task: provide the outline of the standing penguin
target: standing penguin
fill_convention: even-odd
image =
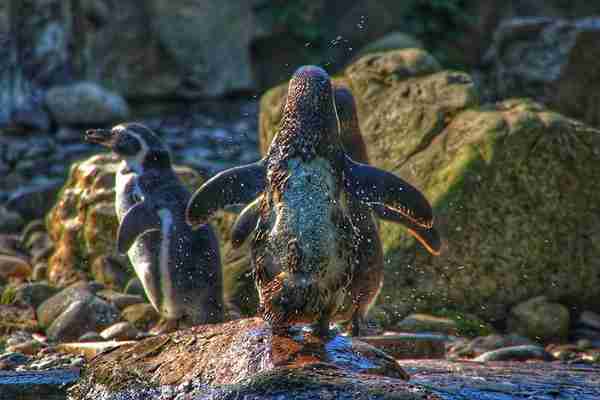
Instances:
[[[407,222],[423,230],[433,230],[433,217],[430,205],[419,191],[393,174],[354,161],[346,155],[339,139],[339,126],[330,78],[322,68],[310,66],[298,69],[290,82],[282,122],[265,158],[255,163],[225,171],[205,183],[193,196],[186,213],[188,221],[193,226],[205,223],[216,210],[232,204],[249,204],[240,217],[242,227],[252,226],[244,212],[258,209],[258,217],[251,243],[252,258],[263,318],[276,328],[298,323],[314,323],[317,333],[327,334],[331,320],[345,319],[354,277],[360,267],[359,246],[355,243],[360,227],[354,226],[350,203],[356,201],[388,219],[403,223]]]
[[[122,159],[116,177],[116,211],[119,223],[117,238],[117,246],[119,251],[128,255],[151,303],[165,320],[162,329],[168,331],[180,325],[184,326],[222,322],[223,312],[222,274],[218,242],[210,225],[203,225],[194,231],[185,223],[185,208],[190,198],[190,193],[182,184],[172,168],[170,153],[162,142],[149,128],[137,123],[119,124],[109,130],[90,130],[86,132],[86,140],[109,148]]]

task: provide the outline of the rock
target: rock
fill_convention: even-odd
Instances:
[[[85,303],[92,300],[91,299],[95,296],[88,290],[81,289],[77,287],[71,287],[62,290],[42,303],[37,309],[38,320],[41,327],[48,328],[56,318],[72,304],[76,302]]]
[[[134,344],[136,342],[130,341],[104,341],[101,337],[99,342],[77,343],[62,343],[57,345],[57,350],[64,353],[80,355],[88,360],[92,359],[101,353],[112,350],[118,347]]]
[[[55,244],[55,249],[49,261],[48,278],[51,283],[63,285],[83,278],[90,273],[92,265],[103,266],[103,260],[96,264],[96,259],[112,255],[116,252],[116,233],[118,225],[114,204],[115,174],[119,161],[111,154],[102,154],[91,157],[72,166],[66,183],[61,192],[60,198],[48,215],[47,222],[48,231]],[[197,188],[202,181],[198,174],[186,167],[176,167],[176,171],[183,181],[191,188]],[[119,271],[119,276],[114,275],[115,283],[125,282]],[[105,276],[99,273],[99,278],[109,279],[109,275]]]
[[[40,282],[34,282],[32,283],[25,283],[15,288],[14,295],[14,301],[20,303],[36,308],[45,301],[57,293],[58,289],[51,286],[46,283]]]
[[[116,309],[108,303],[101,299],[93,295],[84,301],[80,300],[71,302],[65,310],[51,323],[46,332],[49,340],[57,342],[71,341],[75,340],[88,331],[96,331],[104,328],[114,323],[118,320],[118,313]]]
[[[10,352],[14,352],[21,353],[27,355],[35,355],[43,346],[43,344],[36,340],[30,340],[25,342],[10,346],[6,347],[6,351]]]
[[[21,245],[18,235],[12,234],[0,234],[0,254],[20,257],[26,259],[27,255]]]
[[[27,220],[43,218],[50,209],[54,203],[59,190],[62,184],[62,180],[55,179],[44,182],[40,184],[30,185],[14,192],[9,198],[5,205],[7,210],[17,212]]]
[[[122,310],[126,308],[131,305],[142,303],[145,301],[145,298],[139,295],[135,295],[119,293],[112,290],[103,290],[98,293],[98,296],[106,300],[110,303],[114,305],[117,309]]]
[[[425,47],[422,42],[413,36],[403,32],[391,32],[368,44],[359,50],[355,58],[359,58],[368,54],[396,50],[415,48],[421,49]]]
[[[455,321],[447,318],[442,318],[424,314],[411,314],[405,318],[396,325],[396,329],[397,329],[403,332],[438,332],[453,335],[457,335],[457,325]]]
[[[568,333],[570,318],[569,312],[567,308],[561,304],[549,302],[545,296],[540,296],[519,304],[512,309],[508,319],[508,330],[528,337],[541,342],[557,341],[561,342],[566,340]]]
[[[104,329],[100,334],[104,340],[133,340],[137,338],[140,333],[130,322],[119,322],[109,327]]]
[[[5,280],[14,278],[19,279],[26,279],[31,275],[32,269],[31,265],[25,260],[19,257],[6,255],[0,255],[0,278]]]
[[[67,125],[86,124],[90,125],[99,124],[107,124],[117,121],[121,121],[128,118],[129,110],[126,101],[118,94],[106,89],[99,85],[93,82],[78,82],[69,85],[53,87],[47,91],[45,102],[53,117],[60,124]]]
[[[0,232],[5,233],[15,233],[21,230],[25,223],[24,219],[19,213],[12,211],[7,210],[4,206],[0,206]]]
[[[572,20],[553,18],[534,17],[510,19],[500,25],[495,33],[492,45],[485,57],[485,61],[492,66],[493,83],[499,98],[525,96],[530,97],[547,104],[558,111],[596,126],[600,126],[600,108],[594,94],[600,89],[596,84],[600,78],[597,69],[592,67],[589,61],[600,56],[600,18],[594,17]]]
[[[600,331],[600,319],[600,314],[590,311],[585,311],[581,313],[581,314],[578,320],[578,324],[582,326]]]
[[[448,339],[446,335],[417,333],[413,334],[403,333],[387,332],[382,336],[364,336],[357,339],[373,346],[385,352],[396,359],[443,359],[445,355],[445,344]]]
[[[268,393],[277,393],[288,398],[335,398],[351,388],[353,398],[381,398],[388,393],[408,399],[418,398],[423,399],[433,395],[422,390],[415,392],[412,385],[404,381],[408,376],[393,358],[367,344],[337,336],[324,341],[307,333],[295,332],[288,334],[274,335],[262,320],[255,318],[233,321],[225,324],[207,325],[143,340],[134,344],[123,346],[94,358],[87,367],[86,374],[77,386],[70,393],[74,399],[81,399],[99,389],[116,396],[122,396],[152,387],[164,385],[174,388],[184,382],[200,381],[206,390],[218,389],[224,385],[236,384],[234,389],[240,397],[261,398]],[[137,367],[138,363],[155,367],[152,372]],[[140,371],[136,379],[126,373],[126,369]]]
[[[521,346],[517,346],[507,347],[492,351],[487,352],[473,359],[473,361],[478,362],[501,361],[515,361],[538,360],[550,361],[553,358],[545,351],[543,347],[534,345],[525,345]]]
[[[456,345],[451,345],[448,350],[449,358],[470,358],[479,356],[484,353],[502,348],[518,346],[535,345],[537,344],[535,342],[525,337],[515,334],[504,335],[492,334],[493,335],[480,336],[464,343],[459,343]]]
[[[92,265],[91,270],[92,275],[96,281],[105,285],[110,288],[121,289],[125,287],[128,278],[130,274],[127,270],[127,267],[123,265],[113,257],[109,256],[101,255],[96,257]]]
[[[25,355],[21,353],[11,352],[7,352],[0,355],[0,370],[12,370],[21,365],[26,364],[30,362],[30,358]]]
[[[0,335],[10,333],[16,331],[27,331],[31,332],[38,329],[38,324],[36,320],[34,311],[31,307],[14,304],[0,304]]]
[[[144,331],[148,331],[151,327],[159,321],[160,317],[158,313],[153,306],[147,303],[141,303],[128,306],[123,310],[121,314],[122,318],[131,323],[135,327],[140,330]]]
[[[80,336],[81,337],[77,340],[80,342],[100,342],[104,341],[104,339],[99,333],[92,331],[88,332],[87,332]]]
[[[598,204],[600,189],[600,134],[588,126],[562,116],[526,99],[518,99],[480,106],[476,87],[467,74],[451,71],[440,71],[438,62],[422,50],[404,50],[364,56],[348,67],[336,82],[348,84],[356,97],[360,124],[371,161],[375,166],[396,174],[422,190],[434,207],[435,223],[443,238],[442,256],[429,256],[401,226],[382,221],[380,230],[386,259],[384,284],[379,299],[392,313],[412,305],[412,312],[429,313],[445,308],[472,314],[487,322],[504,322],[512,305],[543,294],[568,306],[600,313],[600,248],[594,245],[600,238],[600,218],[589,204]],[[263,155],[279,123],[285,88],[281,86],[266,92],[261,100],[260,147]]]

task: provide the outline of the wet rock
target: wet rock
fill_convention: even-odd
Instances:
[[[121,264],[115,257],[100,255],[94,261],[91,268],[92,275],[97,282],[101,283],[110,288],[121,289],[125,287],[130,274],[127,270],[127,267]]]
[[[485,57],[485,61],[492,66],[493,83],[499,98],[527,96],[547,104],[558,111],[596,126],[600,125],[600,110],[597,99],[593,94],[598,92],[597,83],[600,77],[597,70],[591,66],[589,60],[594,59],[600,55],[600,46],[598,42],[600,35],[600,18],[594,17],[572,20],[554,18],[533,17],[510,19],[500,25],[494,35],[493,43]]]
[[[578,320],[578,325],[579,325],[596,330],[600,331],[600,319],[600,314],[590,311],[584,311],[580,316]]]
[[[47,106],[55,120],[60,124],[66,125],[81,124],[106,124],[117,121],[121,121],[127,118],[129,111],[127,104],[123,98],[118,94],[108,90],[93,82],[79,82],[70,85],[54,87],[48,90],[45,101]]]
[[[476,357],[484,353],[502,348],[509,347],[531,345],[536,345],[535,342],[525,337],[515,334],[503,335],[493,334],[475,338],[471,340],[462,340],[450,345],[448,349],[448,354],[449,358],[469,358]]]
[[[31,265],[25,260],[19,257],[6,255],[0,255],[0,278],[5,280],[14,278],[19,279],[26,279],[31,275],[32,269]]]
[[[546,297],[540,296],[519,304],[512,309],[508,321],[508,331],[515,332],[541,342],[548,342],[553,340],[560,341],[565,341],[568,334],[570,319],[570,315],[568,309],[561,304],[549,302]]]
[[[0,354],[0,370],[12,370],[19,366],[26,364],[30,362],[30,358],[22,353],[8,352],[4,352],[6,353]]]
[[[336,397],[350,389],[355,398],[382,398],[385,393],[403,396],[407,399],[419,398],[424,399],[433,394],[413,390],[416,388],[402,380],[409,378],[394,359],[366,344],[338,336],[323,341],[307,333],[297,332],[288,334],[274,335],[263,321],[257,318],[234,321],[223,324],[201,326],[167,335],[149,338],[133,344],[123,346],[94,358],[88,366],[86,375],[70,393],[76,399],[82,399],[94,393],[110,393],[110,398],[128,395],[152,386],[166,385],[174,389],[185,382],[200,381],[206,390],[217,389],[224,385],[236,384],[234,390],[240,397],[261,398],[267,393],[278,393],[282,396],[309,398]],[[124,368],[134,368],[144,374],[133,380]],[[143,368],[137,368],[137,363],[153,366],[153,372],[145,373]],[[97,386],[99,382],[108,382],[102,386]]]
[[[37,313],[39,324],[44,328],[49,327],[52,322],[73,303],[77,302],[84,303],[91,300],[94,295],[90,291],[81,289],[76,287],[71,287],[63,290],[43,302],[37,309]]]
[[[10,352],[14,352],[21,353],[27,355],[34,355],[45,345],[36,340],[28,340],[28,341],[13,345],[6,347],[6,351]]]
[[[22,188],[14,192],[9,198],[5,205],[7,210],[17,212],[27,220],[43,218],[50,209],[54,203],[59,190],[64,181],[56,179]]]
[[[431,359],[444,358],[445,354],[445,344],[449,338],[445,335],[435,334],[416,333],[412,334],[408,333],[387,332],[382,336],[363,336],[358,339],[376,347],[397,359]]]
[[[141,303],[128,306],[121,313],[122,318],[129,322],[138,329],[143,331],[147,331],[160,320],[160,316],[153,306],[147,303]]]
[[[100,336],[106,340],[133,340],[137,338],[140,333],[130,322],[119,322],[107,328],[100,332]]]
[[[403,332],[438,332],[453,335],[457,335],[457,325],[455,321],[447,318],[442,318],[424,314],[411,314],[405,318],[396,325],[396,329],[397,329]]]
[[[15,288],[14,295],[14,301],[31,306],[31,307],[36,308],[45,301],[57,293],[58,289],[51,286],[46,283],[40,282],[35,282],[31,283],[25,283]]]
[[[534,345],[523,345],[521,346],[515,346],[502,348],[484,353],[472,360],[478,362],[501,361],[515,361],[538,360],[542,360],[549,361],[553,358],[545,351],[543,347]]]
[[[600,312],[600,250],[592,244],[600,239],[597,228],[600,222],[596,212],[585,204],[598,204],[600,189],[600,137],[595,130],[526,99],[511,100],[480,106],[476,87],[468,75],[451,71],[438,71],[440,65],[419,49],[367,55],[347,68],[337,81],[349,85],[356,98],[361,127],[370,158],[375,166],[396,174],[422,190],[434,207],[435,220],[444,242],[441,257],[432,257],[400,226],[382,221],[380,230],[386,259],[384,283],[379,301],[392,310],[406,303],[415,308],[411,312],[432,313],[444,307],[472,314],[487,322],[504,322],[512,306],[542,294],[558,299],[566,306]],[[260,147],[263,155],[277,129],[285,87],[280,86],[265,93],[261,100]],[[572,264],[577,253],[582,256],[581,262]]]
[[[128,306],[145,302],[145,298],[139,295],[133,295],[120,293],[112,290],[103,290],[98,293],[98,296],[106,300],[120,310],[127,308]]]

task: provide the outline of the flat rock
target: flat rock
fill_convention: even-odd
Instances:
[[[118,399],[125,395],[132,395],[143,388],[150,390],[162,386],[176,387],[186,382],[196,382],[208,393],[214,390],[233,390],[242,397],[246,395],[250,398],[270,398],[277,393],[294,398],[314,398],[319,391],[331,395],[338,395],[352,389],[353,398],[383,398],[385,393],[403,394],[405,399],[436,399],[427,390],[421,389],[405,382],[408,376],[394,359],[381,351],[365,343],[340,336],[334,336],[326,340],[319,339],[307,331],[293,330],[285,334],[274,334],[266,323],[257,317],[215,325],[200,326],[187,330],[149,338],[98,356],[91,361],[82,380],[71,392],[73,399],[93,398],[103,392],[107,399]]]
[[[405,332],[435,332],[456,335],[458,331],[456,322],[448,318],[443,318],[425,314],[411,314],[405,318],[396,325],[396,329]]]
[[[88,360],[91,360],[99,354],[116,348],[122,346],[135,344],[135,341],[102,341],[100,342],[83,342],[63,343],[56,345],[56,350],[60,352],[65,353],[83,356]]]
[[[132,340],[136,339],[140,335],[140,331],[133,326],[130,322],[127,321],[123,322],[119,322],[103,330],[100,334],[104,339],[109,340]]]
[[[547,361],[552,360],[552,356],[548,353],[547,353],[543,347],[534,345],[522,345],[520,346],[512,346],[490,351],[482,354],[479,356],[473,359],[473,361],[478,362],[501,361],[515,361],[538,360],[543,360]]]

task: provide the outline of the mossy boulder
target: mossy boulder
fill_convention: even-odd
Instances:
[[[468,74],[455,71],[443,71],[432,57],[422,50],[412,49],[367,55],[349,66],[337,80],[349,86],[356,97],[360,124],[370,159],[375,166],[397,174],[421,189],[434,206],[436,224],[444,239],[443,255],[432,257],[410,237],[400,225],[381,223],[381,235],[386,258],[384,287],[378,301],[405,313],[407,302],[415,312],[434,312],[442,308],[471,313],[487,321],[504,321],[511,306],[542,294],[567,306],[600,310],[600,216],[595,208],[600,201],[600,132],[545,108],[529,99],[512,99],[495,104],[479,105],[477,88]],[[260,147],[263,154],[277,129],[286,86],[280,86],[266,93],[261,100]]]
[[[100,154],[74,164],[71,168],[68,180],[59,194],[57,202],[48,215],[46,221],[47,229],[55,245],[55,250],[49,260],[48,271],[48,279],[52,284],[63,285],[78,280],[92,277],[92,265],[100,258],[116,253],[116,234],[118,226],[114,203],[115,195],[115,173],[119,163],[117,158],[110,154]],[[192,191],[201,185],[203,178],[195,171],[187,167],[176,167],[177,174]],[[128,273],[133,274],[131,267]]]

